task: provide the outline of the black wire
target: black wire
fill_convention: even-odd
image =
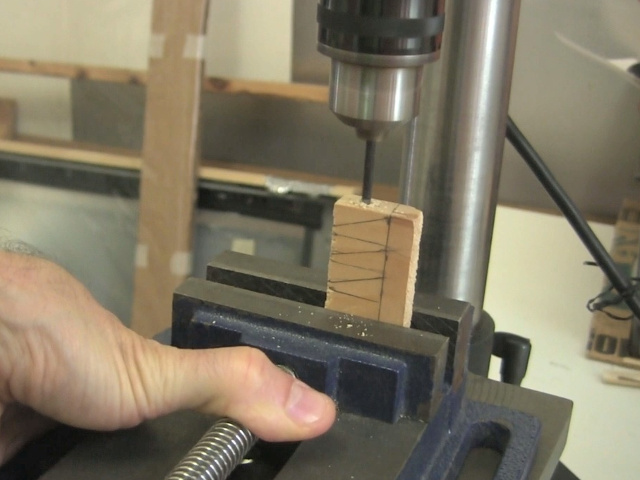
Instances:
[[[591,313],[598,311],[606,315],[610,318],[616,320],[629,320],[633,318],[633,314],[625,316],[617,315],[605,309],[621,304],[623,302],[623,298],[618,294],[614,292],[613,286],[609,286],[609,287],[588,301],[586,307]],[[635,291],[639,291],[640,287],[640,277],[632,277],[631,280],[634,284]]]
[[[620,270],[587,223],[576,206],[555,178],[544,162],[510,117],[508,117],[506,137],[522,157],[567,219],[611,284],[628,306],[635,317],[636,324],[640,323],[640,299],[636,292],[636,288]],[[631,341],[634,351],[634,356],[640,356],[640,342],[638,338],[638,328],[631,328],[632,336]]]

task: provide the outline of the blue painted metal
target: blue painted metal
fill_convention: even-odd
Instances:
[[[260,278],[260,272],[243,271],[239,276],[231,272],[247,259],[231,258],[227,274],[209,271],[208,276],[231,285],[205,280],[189,279],[175,292],[172,334],[172,344],[185,348],[202,348],[243,345],[261,348],[274,362],[291,367],[302,380],[332,396],[340,409],[338,424],[325,438],[303,443],[275,480],[299,478],[303,470],[307,480],[334,478],[372,478],[403,480],[453,480],[457,477],[468,454],[473,448],[489,448],[500,453],[502,460],[495,474],[495,480],[527,480],[534,460],[541,433],[541,423],[538,418],[503,405],[471,400],[466,395],[466,365],[471,317],[467,308],[460,308],[460,302],[449,304],[450,309],[417,304],[414,308],[414,324],[446,335],[401,328],[327,310],[318,305],[320,296],[317,286],[302,272],[293,272],[288,284],[286,274],[281,278]],[[386,457],[382,463],[365,459],[375,444],[384,449],[388,441]],[[251,285],[251,291],[233,286]],[[329,453],[337,442],[341,450]],[[286,292],[283,296],[272,295],[277,291]]]
[[[259,348],[267,354],[273,362],[291,368],[300,379],[334,398],[342,411],[390,422],[405,418],[428,421],[440,402],[443,386],[448,342],[446,338],[425,332],[400,329],[393,326],[326,310],[320,307],[301,305],[294,302],[196,279],[188,279],[174,294],[173,345],[185,348],[203,348],[247,345]],[[255,305],[260,305],[261,314],[256,312]]]
[[[527,480],[535,455],[541,431],[541,423],[537,418],[521,412],[503,407],[463,399],[462,404],[458,405],[454,396],[447,396],[443,401],[440,412],[429,425],[409,457],[406,467],[397,480],[453,480],[457,478],[468,454],[473,448],[487,448],[498,452],[502,459],[493,480]]]

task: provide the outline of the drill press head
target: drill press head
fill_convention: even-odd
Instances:
[[[438,58],[444,21],[444,0],[321,0],[318,6],[318,50],[332,59],[329,106],[343,123],[354,127],[359,138],[371,141],[380,140],[390,130],[409,121],[418,114],[423,67],[425,63]]]

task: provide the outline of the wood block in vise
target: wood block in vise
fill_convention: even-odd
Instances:
[[[420,210],[406,205],[373,199],[370,203],[364,203],[358,195],[348,195],[339,199],[334,205],[331,249],[328,268],[326,308],[346,313],[353,314],[387,323],[409,327],[411,320],[420,240],[424,215]]]

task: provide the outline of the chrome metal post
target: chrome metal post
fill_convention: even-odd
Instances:
[[[407,126],[403,148],[403,155],[400,174],[399,193],[398,203],[411,205],[417,208],[422,208],[425,200],[427,175],[428,159],[434,157],[438,137],[436,129],[438,114],[440,110],[440,99],[439,95],[442,66],[442,61],[435,61],[424,66],[422,93],[420,103],[420,113]]]
[[[448,0],[446,7],[446,20],[440,65],[436,64],[427,65],[424,102],[433,103],[432,95],[438,96],[438,108],[423,105],[413,135],[409,135],[405,155],[417,155],[424,173],[414,167],[419,178],[403,179],[411,184],[409,203],[424,211],[424,225],[418,274],[417,290],[442,295],[469,302],[476,308],[475,323],[482,311],[505,135],[506,122],[513,66],[520,0]],[[437,69],[442,69],[437,83],[429,78],[438,74]],[[440,83],[437,92],[429,86]]]

